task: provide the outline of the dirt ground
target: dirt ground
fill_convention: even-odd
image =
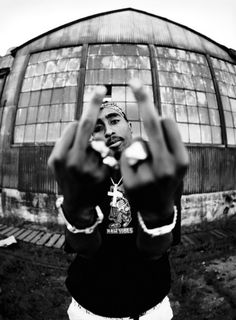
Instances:
[[[68,320],[66,311],[70,302],[70,297],[65,287],[64,282],[66,275],[66,270],[73,256],[66,254],[61,250],[48,248],[18,241],[18,243],[6,248],[0,248],[0,320]],[[172,250],[171,257],[173,282],[170,297],[175,316],[173,320],[236,320],[236,258],[235,241],[217,247],[213,246],[203,249],[189,250],[188,248],[176,247]]]

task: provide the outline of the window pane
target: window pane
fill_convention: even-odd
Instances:
[[[192,107],[188,106],[187,109],[188,117],[188,121],[191,123],[199,123],[199,121],[198,108],[196,107]]]
[[[56,89],[54,89],[52,93],[52,99],[51,104],[58,104],[62,102],[63,100],[63,95],[64,91],[63,88],[58,89],[60,88]]]
[[[65,104],[63,105],[62,106],[62,120],[65,121],[73,121],[75,118],[75,104]]]
[[[28,109],[27,118],[27,122],[28,124],[32,123],[36,123],[38,108],[36,107],[29,107]]]
[[[55,142],[60,136],[60,123],[49,123],[48,126],[48,132],[47,141],[50,142]]]
[[[135,103],[127,103],[126,108],[126,115],[129,121],[130,120],[139,120],[140,116],[139,115],[139,109],[137,104]]]
[[[77,100],[77,87],[66,87],[64,88],[63,99],[63,103],[75,103]]]
[[[161,87],[160,90],[161,97],[161,101],[165,103],[172,103],[174,102],[173,97],[173,90],[170,88]]]
[[[29,105],[32,106],[38,106],[39,103],[40,91],[33,91],[35,92],[31,92],[30,101]]]
[[[36,127],[36,131],[35,142],[45,142],[47,137],[47,132],[48,124],[46,123],[44,124],[37,124]]]
[[[198,109],[199,111],[199,115],[200,123],[207,124],[209,123],[209,116],[208,109],[203,107]]]
[[[49,117],[49,122],[60,122],[60,121],[62,117],[61,113],[62,109],[61,111],[61,106],[59,103],[58,105],[54,105],[50,106]]]
[[[132,129],[133,135],[132,133],[133,137],[140,137],[141,135],[141,126],[140,122],[137,122],[131,121]]]
[[[21,109],[23,108],[21,108],[17,110],[16,123],[16,125],[24,124],[26,123],[27,109],[25,108]]]
[[[221,131],[220,127],[216,127],[212,126],[211,128],[212,132],[212,137],[213,143],[220,144],[222,143],[221,132]]]
[[[20,94],[19,107],[27,107],[29,105],[30,97],[30,92],[24,92],[26,93],[22,93]]]
[[[207,95],[208,107],[211,108],[218,109],[217,101],[216,98],[215,94],[207,93]]]
[[[207,101],[206,94],[203,92],[197,92],[197,104],[200,106],[207,106]]]
[[[196,95],[194,91],[185,90],[186,97],[186,101],[187,105],[196,106],[197,104]]]
[[[225,122],[227,127],[233,127],[233,123],[232,114],[233,113],[225,111],[224,113],[225,117]]]
[[[34,142],[35,134],[35,124],[31,124],[33,125],[29,125],[25,126],[25,129],[24,142]]]
[[[129,102],[136,102],[136,100],[132,91],[130,87],[126,87],[126,101]]]
[[[223,109],[226,110],[231,110],[230,107],[230,102],[229,98],[225,96],[221,96],[222,103],[223,105]]]
[[[228,144],[232,145],[236,144],[234,132],[234,129],[230,128],[226,128],[227,136]]]
[[[213,125],[217,125],[216,126],[220,125],[220,121],[219,114],[218,110],[210,109],[209,110],[210,123]]]
[[[51,74],[47,75],[44,75],[42,85],[42,89],[46,89],[53,88],[55,79],[55,74]]]
[[[66,82],[66,84],[64,85],[69,86],[77,86],[77,84],[78,72],[77,72],[71,71],[73,72],[67,72],[66,77],[67,77]]]
[[[15,143],[23,143],[24,141],[24,134],[25,126],[16,126],[14,132],[14,139]]]
[[[185,91],[184,90],[174,89],[174,95],[175,103],[178,104],[182,104],[182,105],[186,104],[185,93]]]
[[[188,141],[189,143],[189,131],[188,124],[178,123],[178,126],[182,140],[182,141],[187,143]]]
[[[187,115],[187,113],[186,106],[180,105],[176,105],[176,118],[177,122],[188,122]]]
[[[193,143],[200,143],[201,141],[201,136],[200,125],[190,124],[189,125],[190,142]]]
[[[139,76],[139,71],[135,69],[129,69],[127,70],[127,69],[125,70],[126,76],[126,83],[128,83],[131,79],[136,78],[140,77]]]
[[[52,92],[52,90],[42,90],[41,93],[40,97],[40,101],[39,104],[41,105],[45,105],[50,104],[51,100]]]
[[[212,142],[211,133],[211,128],[210,126],[202,125],[201,126],[201,131],[202,143],[210,143]]]
[[[230,99],[231,108],[232,112],[236,112],[236,99]]]
[[[115,101],[125,101],[125,86],[116,86],[112,87],[112,100]]]
[[[65,73],[58,73],[55,75],[54,82],[54,87],[64,87],[66,83],[67,78],[67,74]]]
[[[115,77],[115,74],[113,77],[112,72],[112,70],[108,69],[104,69],[99,70],[92,70],[94,71],[98,71],[98,83],[101,84],[109,84],[113,82]]]
[[[115,69],[113,70],[112,71],[112,83],[117,84],[125,84],[126,80],[126,77],[125,70],[119,69]]]
[[[38,123],[47,122],[49,117],[49,113],[50,107],[49,105],[45,106],[41,106],[39,107],[38,116]]]
[[[162,115],[163,117],[167,117],[171,118],[175,120],[175,109],[174,105],[170,104],[162,104]]]

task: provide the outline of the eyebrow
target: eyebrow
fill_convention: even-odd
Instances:
[[[110,119],[118,116],[118,117],[122,118],[122,117],[119,113],[115,112],[111,112],[113,113],[110,113],[106,115],[105,114],[105,118],[109,120]],[[98,118],[97,123],[102,122],[102,119]]]
[[[119,113],[113,112],[114,113],[110,113],[105,116],[106,119],[112,118],[117,116],[122,117]]]

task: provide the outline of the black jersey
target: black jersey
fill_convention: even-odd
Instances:
[[[158,304],[168,293],[170,289],[170,270],[168,256],[167,252],[160,259],[151,259],[144,256],[139,252],[136,245],[137,217],[136,213],[131,211],[128,203],[124,196],[120,196],[117,200],[116,207],[112,207],[111,198],[108,197],[101,208],[104,215],[104,221],[99,227],[102,238],[102,243],[98,252],[91,258],[86,258],[78,254],[68,270],[68,276],[66,280],[66,284],[69,291],[75,300],[82,306],[88,310],[98,315],[106,317],[126,317],[141,314]]]

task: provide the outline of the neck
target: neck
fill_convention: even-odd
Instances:
[[[120,169],[114,169],[113,171],[112,169],[111,177],[115,183],[118,183],[119,179],[120,181],[121,175]]]

